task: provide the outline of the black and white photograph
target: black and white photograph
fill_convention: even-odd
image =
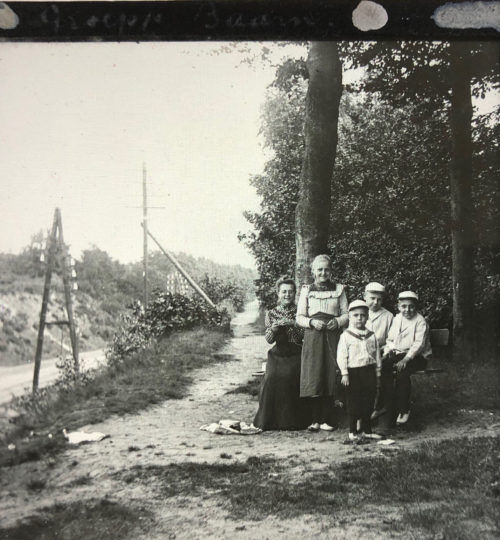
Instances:
[[[23,540],[238,538],[419,539],[492,539],[500,536],[500,40],[500,9],[497,2],[458,2],[472,19],[438,8],[428,23],[455,34],[378,37],[392,17],[379,1],[353,1],[345,37],[292,32],[294,26],[319,24],[312,15],[251,19],[237,15],[225,20],[230,35],[131,38],[77,35],[82,14],[66,17],[61,3],[45,4],[38,25],[30,19],[34,34],[8,34],[24,21],[21,3],[0,3],[0,380],[0,539]],[[118,32],[162,22],[155,13],[145,20],[129,15],[86,17],[87,27]],[[237,30],[272,26],[279,20],[284,34],[241,37]],[[220,22],[209,1],[203,15],[208,30]],[[486,27],[486,37],[459,32]],[[42,33],[46,23],[55,39]]]

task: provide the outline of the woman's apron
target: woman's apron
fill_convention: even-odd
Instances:
[[[305,330],[301,360],[300,397],[334,396],[337,365],[336,361],[337,347],[341,331],[340,327],[334,330],[323,330],[319,331],[315,329],[310,328]],[[320,320],[327,322],[333,318],[333,315],[322,313],[317,313],[311,318],[314,320]]]

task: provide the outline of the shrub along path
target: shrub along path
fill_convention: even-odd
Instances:
[[[484,538],[495,534],[494,512],[489,509],[498,494],[493,471],[498,470],[498,450],[487,441],[500,435],[500,414],[498,409],[443,409],[442,416],[396,436],[396,444],[388,447],[372,444],[358,446],[344,445],[345,429],[332,433],[268,432],[253,436],[218,436],[199,430],[200,425],[228,417],[251,422],[258,402],[246,393],[230,393],[237,387],[246,383],[265,357],[267,344],[251,322],[257,315],[255,305],[233,321],[234,338],[220,353],[233,356],[231,360],[200,369],[185,399],[167,401],[136,414],[114,417],[86,428],[111,435],[107,440],[69,449],[55,460],[51,458],[0,469],[0,520],[6,529],[0,530],[7,538],[105,538],[112,535],[122,538],[159,538],[220,537],[265,538],[283,537],[376,538],[385,535],[400,537],[448,534],[459,538],[469,531],[482,531]],[[463,501],[470,489],[477,489],[478,507],[471,510]],[[481,465],[466,471],[463,464],[470,461]],[[456,508],[470,513],[457,517]],[[449,474],[439,476],[444,464]],[[452,468],[461,468],[458,476]]]

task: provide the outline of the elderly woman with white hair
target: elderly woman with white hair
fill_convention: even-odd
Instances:
[[[298,325],[305,329],[301,360],[300,398],[310,398],[311,423],[308,429],[312,431],[324,430],[331,431],[335,429],[336,423],[334,406],[335,384],[337,365],[336,361],[337,347],[342,327],[348,323],[348,302],[344,285],[332,282],[331,278],[332,274],[331,261],[329,255],[318,255],[312,263],[311,268],[314,279],[314,284],[302,286],[298,303],[296,320]]]

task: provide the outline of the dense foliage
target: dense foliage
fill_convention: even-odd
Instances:
[[[115,313],[119,303],[122,308],[132,300],[141,299],[143,290],[142,263],[137,263],[125,265],[111,259],[107,253],[96,248],[83,252],[81,263],[77,264],[77,273],[81,290],[95,296],[101,295],[107,299],[103,308]],[[252,271],[239,265],[222,265],[204,258],[197,258],[181,253],[176,255],[184,269],[200,284],[208,285],[217,298],[211,300],[216,304],[228,299],[240,308],[253,293],[253,281],[255,277]],[[166,277],[177,271],[172,263],[162,254],[158,252],[154,252],[149,255],[148,268],[148,277],[150,290],[166,290]]]
[[[108,253],[95,246],[83,251],[80,259],[75,261],[76,277],[79,291],[88,295],[97,301],[104,312],[114,315],[132,301],[141,299],[143,290],[142,263],[123,264],[111,258]],[[216,304],[228,299],[235,309],[240,309],[245,302],[253,296],[255,272],[239,265],[229,265],[219,264],[204,258],[197,258],[180,252],[176,257],[192,277],[201,284],[209,288]],[[45,267],[40,259],[45,234],[41,231],[34,235],[30,244],[18,255],[0,254],[0,267],[1,271],[0,292],[9,293],[18,290],[22,292],[41,292]],[[149,281],[151,290],[158,289],[165,290],[167,277],[175,271],[174,266],[159,251],[149,255]],[[30,289],[26,291],[24,287],[28,281]]]
[[[417,289],[423,300],[423,310],[433,326],[448,326],[451,318],[451,232],[448,164],[449,160],[449,132],[444,108],[435,109],[422,101],[417,104],[393,104],[374,95],[345,93],[341,104],[337,158],[332,180],[332,211],[330,225],[330,250],[334,257],[334,278],[347,284],[349,298],[359,297],[365,284],[373,279],[385,283],[389,292],[387,307],[393,310],[397,291],[408,288]],[[260,276],[258,290],[259,299],[268,306],[274,302],[273,283],[283,273],[293,273],[295,253],[294,234],[294,212],[297,200],[303,141],[302,131],[306,82],[300,62],[286,64],[278,73],[263,110],[262,127],[265,143],[273,152],[262,174],[251,179],[262,199],[261,212],[246,215],[256,231],[240,236],[256,258]],[[474,130],[475,218],[479,243],[477,266],[478,286],[476,294],[477,306],[493,306],[500,291],[498,249],[499,242],[498,167],[498,114],[489,117],[476,115]]]
[[[174,331],[193,328],[198,326],[227,328],[230,320],[228,314],[224,309],[220,310],[212,308],[198,296],[189,297],[184,295],[159,291],[155,291],[155,294],[145,309],[137,302],[131,305],[128,312],[121,317],[121,323],[115,334],[107,355],[111,361],[119,361],[130,354],[146,348],[152,340],[164,338]]]
[[[243,286],[238,284],[233,281],[225,281],[222,279],[215,277],[211,277],[207,274],[200,280],[199,284],[202,289],[212,301],[217,305],[228,305],[238,312],[243,312],[245,301],[248,297],[248,292],[244,290]]]

